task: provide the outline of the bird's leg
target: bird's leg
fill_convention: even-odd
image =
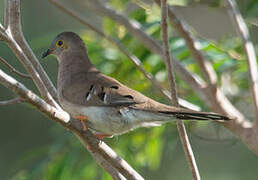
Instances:
[[[82,126],[82,130],[85,131],[87,130],[87,128],[85,124],[85,121],[89,120],[88,119],[88,117],[83,115],[77,115],[75,118],[79,120],[80,120]]]
[[[95,133],[94,136],[95,136],[100,140],[102,140],[104,138],[110,138],[114,136],[112,135],[99,133]]]

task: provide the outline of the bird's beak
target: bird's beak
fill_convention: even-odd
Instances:
[[[49,49],[48,49],[42,54],[42,58],[44,58],[50,54],[52,54],[53,50]]]

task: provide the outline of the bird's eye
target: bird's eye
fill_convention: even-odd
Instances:
[[[57,46],[59,47],[63,47],[64,43],[62,40],[58,40],[56,43]]]

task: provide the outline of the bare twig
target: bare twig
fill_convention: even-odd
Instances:
[[[27,59],[32,65],[35,69],[37,73],[38,74],[36,75],[41,77],[43,83],[40,82],[36,77],[32,77],[39,89],[43,97],[52,104],[55,104],[55,106],[59,106],[50,98],[54,97],[57,101],[56,90],[53,84],[42,67],[38,60],[29,46],[27,42],[24,37],[21,25],[20,4],[20,0],[7,0],[6,3],[5,8],[7,9],[6,12],[7,13],[5,18],[9,24],[8,25],[8,34],[11,39],[16,42],[19,47],[23,52]],[[23,62],[23,63],[25,67],[27,71],[28,69],[28,65]],[[49,90],[47,91],[43,90],[45,89]],[[28,71],[31,75],[30,71]],[[44,93],[48,92],[48,94]],[[8,45],[10,46],[9,42]],[[51,95],[52,97],[49,96]]]
[[[10,105],[17,104],[25,101],[21,98],[19,97],[15,97],[17,98],[9,99],[11,100],[0,101],[0,105]]]
[[[26,100],[28,102],[35,106],[38,110],[52,118],[53,118],[58,121],[58,122],[66,125],[69,121],[70,119],[70,117],[68,113],[61,111],[52,106],[48,104],[31,91],[27,89],[24,85],[20,83],[16,80],[10,76],[5,73],[0,69],[0,83],[6,87],[14,92],[22,98]]]
[[[9,23],[10,25],[9,20],[9,8],[8,8],[10,5],[9,6],[10,0],[5,0],[4,16],[4,25],[5,29],[8,29]]]
[[[170,21],[174,28],[176,28],[177,32],[183,37],[190,52],[197,63],[201,72],[202,72],[204,78],[208,84],[208,85],[212,86],[216,84],[217,78],[216,72],[214,70],[210,62],[206,59],[201,51],[201,47],[200,43],[189,31],[186,24],[179,20],[175,14],[172,7],[169,7],[168,10],[168,14]],[[157,0],[155,1],[159,1],[161,0]]]
[[[161,0],[161,29],[162,33],[163,49],[163,56],[165,59],[166,65],[167,65],[169,84],[170,82],[170,88],[172,100],[171,101],[173,105],[178,107],[179,106],[178,101],[176,89],[176,84],[174,75],[173,71],[174,67],[172,65],[171,60],[170,47],[169,49],[168,36],[167,11],[167,0]]]
[[[126,27],[127,32],[128,31],[137,39],[147,48],[152,52],[152,53],[157,54],[163,57],[162,48],[161,44],[159,43],[150,36],[145,33],[141,28],[141,27],[139,23],[135,23],[129,20],[127,17],[111,8],[109,6],[99,2],[99,0],[97,0],[93,3],[92,1],[88,1],[91,5],[94,10],[98,12],[98,16],[100,13],[101,15],[109,17],[114,20],[118,23]],[[172,56],[173,60],[172,62],[175,67],[175,70],[178,75],[190,85],[194,89],[196,93],[203,98],[206,98],[202,93],[203,89],[206,85],[205,84],[197,75],[193,75],[193,73],[191,73],[178,61]],[[205,99],[205,101],[209,102],[209,100]]]
[[[251,43],[249,32],[244,20],[239,11],[236,3],[235,0],[227,0],[227,2],[231,16],[235,23],[238,31],[242,39],[245,52],[247,57],[248,67],[249,77],[251,86],[252,100],[253,98],[254,107],[256,118],[256,128],[258,128],[258,73],[256,57],[255,51],[252,41]]]
[[[118,41],[111,37],[107,35],[97,27],[88,21],[88,18],[85,18],[81,16],[75,11],[69,7],[69,8],[59,1],[55,0],[49,0],[51,3],[66,13],[73,17],[81,23],[87,26],[95,32],[106,39],[116,47],[130,59],[133,63],[143,74],[148,80],[150,80],[153,85],[165,96],[169,99],[171,99],[171,97],[169,91],[162,87],[156,79],[156,78],[146,71],[144,69],[140,60],[135,56],[126,50],[126,48]],[[198,110],[201,108],[189,102],[179,98],[179,104],[184,107],[191,109]]]
[[[0,22],[0,40],[5,41],[9,38],[8,37],[5,32],[6,30]]]
[[[0,24],[0,31],[2,34],[5,30],[5,29],[1,23]]]
[[[167,19],[168,15],[167,0],[161,0],[161,27],[163,44],[163,51],[167,67],[169,80],[170,84],[171,94],[172,99],[171,101],[173,105],[178,107],[179,106],[177,98],[176,86],[175,79],[173,72],[174,67],[173,66],[172,67],[170,50],[168,40],[168,30]],[[179,120],[178,122],[177,120],[177,125],[180,137],[185,154],[187,160],[192,173],[193,179],[197,180],[201,180],[199,172],[195,159],[190,143],[188,137],[183,121]]]
[[[11,90],[24,99],[29,103],[35,106],[39,111],[43,113],[51,119],[59,123],[71,131],[78,136],[79,136],[85,147],[87,147],[89,151],[98,162],[101,166],[103,162],[105,164],[104,169],[108,163],[121,172],[125,178],[130,179],[141,180],[143,179],[136,171],[132,169],[128,163],[127,163],[118,155],[110,148],[103,142],[94,137],[92,133],[88,129],[86,132],[82,132],[80,126],[78,129],[77,121],[71,120],[70,122],[70,116],[66,113],[48,104],[31,91],[27,89],[24,85],[20,83],[7,74],[0,70],[0,83]],[[107,171],[113,168],[106,168]],[[101,156],[103,158],[95,157],[97,156]],[[105,161],[100,161],[103,160]]]
[[[6,63],[8,62],[1,57],[0,58],[0,62],[1,62],[12,72],[16,74],[21,77],[31,79],[31,76],[20,72],[17,70],[12,66],[8,63]]]

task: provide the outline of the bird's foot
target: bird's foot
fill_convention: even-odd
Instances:
[[[88,117],[83,115],[76,115],[78,116],[74,117],[80,121],[82,126],[82,130],[85,131],[87,130],[87,125],[86,127],[85,121],[89,120],[88,119]]]
[[[99,133],[95,133],[94,136],[96,136],[99,140],[103,140],[103,138],[110,138],[114,136],[112,135]]]

